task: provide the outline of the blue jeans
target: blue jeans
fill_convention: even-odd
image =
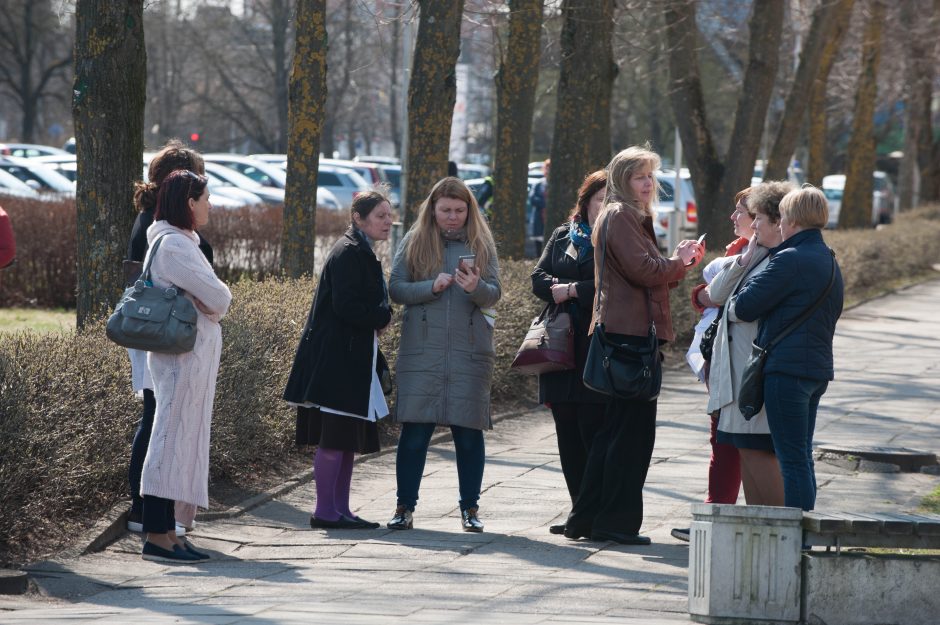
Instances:
[[[396,458],[397,504],[413,511],[416,505],[430,441],[435,428],[433,423],[406,423],[402,424]],[[477,507],[481,489],[485,458],[483,431],[459,426],[450,426],[455,447],[460,498],[459,502],[461,511]]]
[[[828,380],[816,380],[775,373],[766,375],[764,383],[765,406],[775,452],[779,462],[784,484],[785,506],[813,510],[816,496],[816,483],[812,453],[812,444],[818,407],[821,398],[828,386]]]

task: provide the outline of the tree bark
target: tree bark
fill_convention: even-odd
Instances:
[[[406,230],[415,220],[420,204],[437,181],[446,176],[453,111],[456,99],[456,75],[455,66],[460,52],[460,28],[464,2],[460,0],[418,0],[420,18],[415,47],[412,74],[408,91],[408,147],[403,174],[406,178],[406,198],[402,198],[405,207],[404,222]]]
[[[577,191],[586,175],[607,165],[610,159],[610,95],[617,70],[612,54],[613,0],[564,0],[561,11],[564,21],[560,38],[561,58],[558,86],[558,99],[550,157],[552,162],[546,207],[546,234],[559,224],[564,222],[576,201]]]
[[[837,0],[837,15],[828,39],[823,47],[816,76],[809,90],[808,103],[809,132],[808,147],[807,182],[820,187],[823,179],[827,172],[826,147],[827,143],[828,123],[826,107],[826,95],[829,77],[843,39],[848,30],[851,15],[856,0]]]
[[[143,148],[143,124],[146,84],[146,60],[143,26],[143,0],[78,0],[76,7],[75,73],[72,110],[75,129],[77,162],[78,291],[77,296],[77,321],[79,327],[111,310],[121,294],[123,283],[122,261],[125,255],[127,242],[135,217],[133,206],[133,182],[140,179]]]
[[[281,243],[281,269],[288,276],[293,278],[315,273],[314,258],[316,231],[316,198],[320,143],[323,126],[327,89],[326,79],[328,42],[326,28],[326,0],[298,0],[295,21],[295,44],[293,65],[290,77],[288,114],[289,125],[288,138],[288,163]]]
[[[490,221],[501,257],[523,258],[525,254],[526,230],[526,208],[529,149],[540,57],[540,40],[544,0],[510,0],[509,31],[508,46],[496,77],[497,99],[497,124],[495,158],[493,204],[495,208]]]
[[[921,184],[920,195],[920,203],[935,202],[940,201],[940,137],[934,140],[934,130],[929,102],[932,98],[932,85],[936,72],[937,60],[935,55],[930,55],[922,59],[925,72],[921,79],[919,86],[923,91],[920,97],[925,97],[927,102],[926,110],[922,112],[922,120],[923,130],[919,137],[917,150]],[[930,32],[924,41],[933,43],[936,39],[940,30],[940,0],[934,0],[931,21],[929,26]]]
[[[271,4],[271,17],[274,73],[275,105],[277,118],[276,153],[284,153],[287,149],[290,120],[288,109],[290,68],[287,61],[288,57],[288,33],[290,28],[291,8],[290,3],[283,0],[273,0]]]
[[[733,208],[733,198],[736,192],[749,186],[777,70],[784,8],[783,0],[754,0],[749,26],[748,62],[737,103],[728,152],[723,160],[719,155],[709,127],[697,56],[697,29],[695,25],[696,3],[692,0],[667,0],[664,5],[671,85],[671,101],[695,191],[700,233],[708,232],[713,242],[733,239],[733,227],[726,214]]]
[[[875,160],[874,118],[875,104],[878,89],[877,74],[882,44],[882,35],[885,6],[881,0],[872,0],[862,46],[862,64],[856,93],[852,131],[847,150],[848,160],[844,192],[839,217],[839,226],[846,228],[866,228],[872,226],[873,176]]]
[[[900,209],[904,210],[916,206],[918,193],[915,187],[915,171],[921,173],[928,164],[931,150],[931,118],[930,105],[932,97],[933,67],[934,62],[930,53],[934,41],[936,17],[924,28],[922,24],[920,11],[927,2],[913,0],[902,4],[901,11],[902,28],[910,35],[906,42],[905,75],[906,88],[905,105],[904,155],[899,167],[898,190]]]
[[[807,93],[809,93],[820,67],[820,62],[826,43],[837,27],[843,32],[847,27],[852,1],[847,2],[823,1],[818,5],[813,14],[811,24],[800,53],[799,64],[788,94],[782,118],[764,170],[764,180],[786,179],[790,161],[798,140],[800,129],[808,103]],[[836,20],[841,20],[841,24],[836,24]]]

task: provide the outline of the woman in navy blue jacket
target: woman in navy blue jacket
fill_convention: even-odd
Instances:
[[[824,195],[818,188],[808,187],[789,192],[780,202],[780,226],[783,242],[770,251],[771,259],[765,270],[745,283],[729,310],[729,319],[747,321],[761,320],[756,344],[765,346],[795,319],[812,306],[824,292],[834,271],[834,280],[831,290],[811,316],[776,345],[770,352],[765,363],[764,398],[769,426],[784,482],[785,506],[811,510],[815,507],[816,485],[812,453],[812,443],[819,402],[834,374],[832,346],[835,326],[843,308],[843,280],[833,254],[824,241],[820,230],[828,221],[828,206]]]

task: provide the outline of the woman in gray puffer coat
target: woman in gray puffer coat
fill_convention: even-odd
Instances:
[[[390,299],[405,306],[396,371],[397,387],[396,420],[402,424],[396,459],[397,509],[387,525],[390,529],[411,529],[430,438],[436,425],[450,426],[456,450],[462,528],[466,531],[479,532],[484,528],[477,515],[485,457],[483,430],[491,428],[490,389],[495,357],[493,340],[494,306],[501,296],[495,242],[471,192],[459,178],[448,177],[438,182],[420,208],[416,222],[403,239],[395,257],[389,284]]]

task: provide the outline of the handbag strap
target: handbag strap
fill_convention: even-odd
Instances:
[[[832,257],[832,267],[830,279],[824,291],[810,307],[795,320],[791,323],[763,348],[764,352],[768,352],[784,338],[810,317],[819,307],[830,292],[834,283],[835,275],[835,252],[830,248],[829,250]]]
[[[599,311],[600,307],[600,293],[603,286],[603,277],[606,264],[606,247],[608,227],[611,217],[610,215],[605,215],[602,231],[599,238],[600,246],[600,258],[601,256],[600,270],[597,283],[597,291],[595,308],[595,312]],[[656,334],[656,328],[652,313],[652,296],[651,289],[647,287],[646,292],[648,318],[650,326],[650,332],[655,338]]]

